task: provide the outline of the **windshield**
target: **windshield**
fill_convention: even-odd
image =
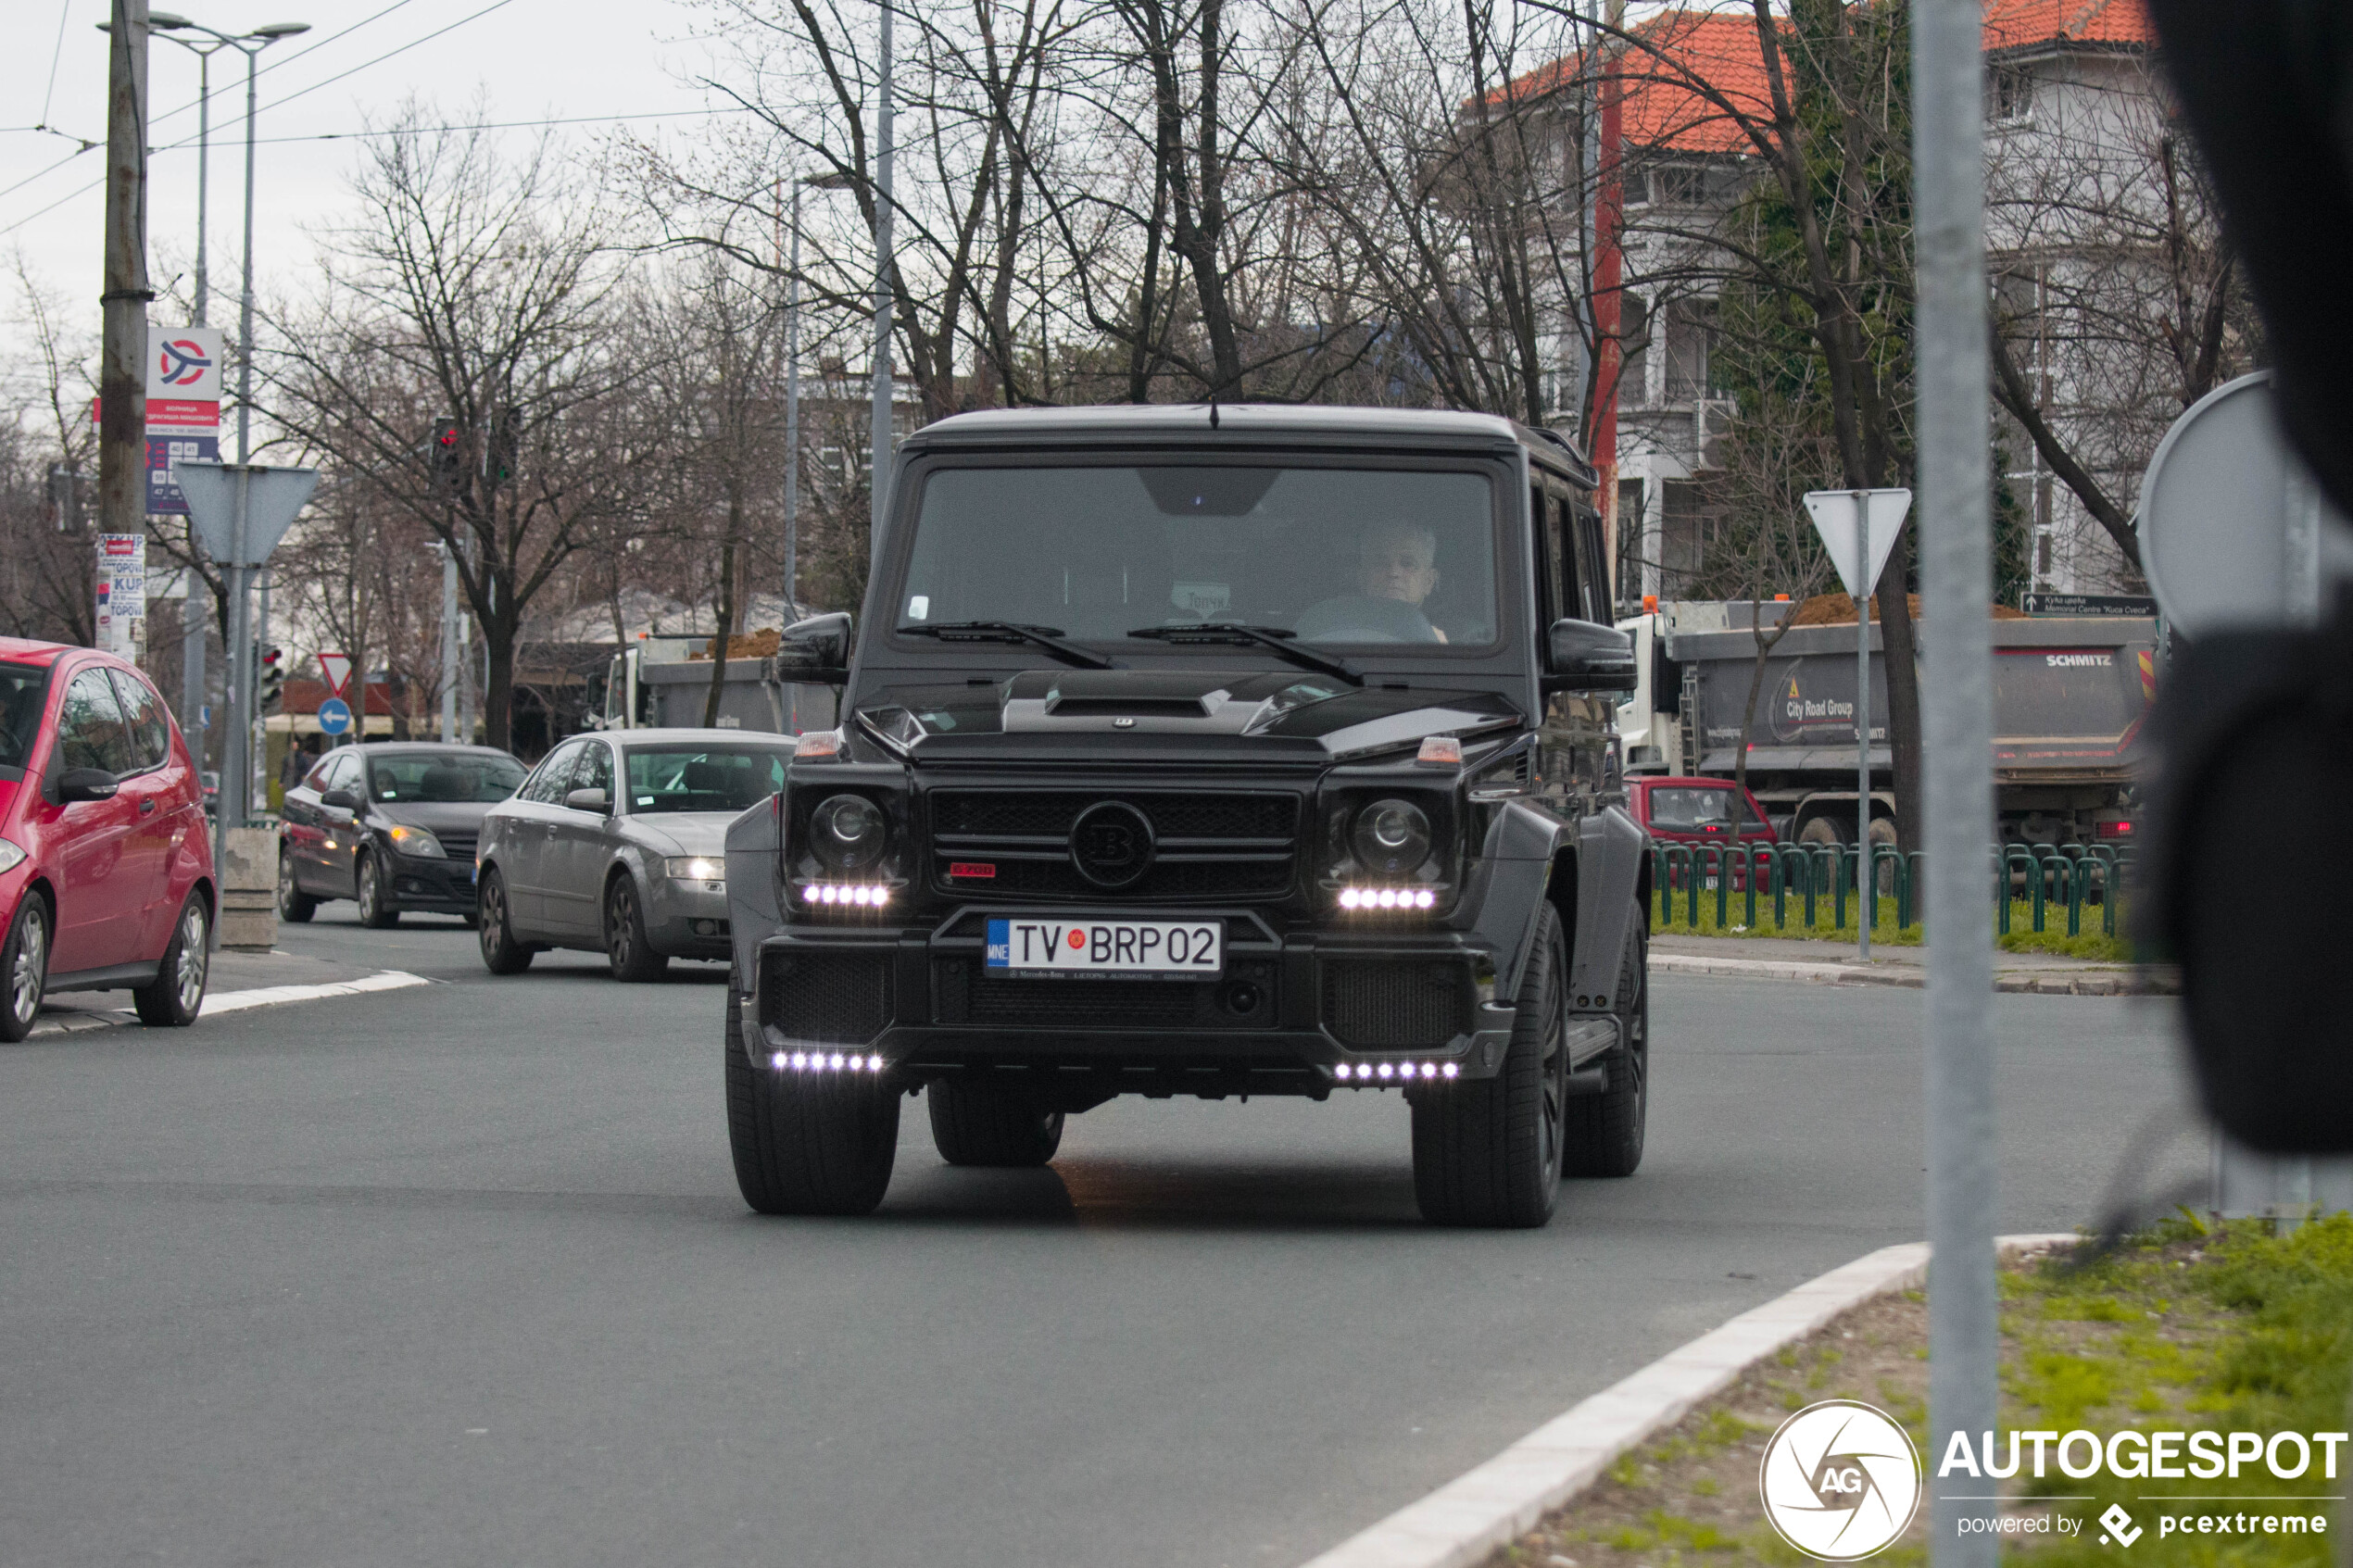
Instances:
[[[1492,486],[1483,472],[1334,467],[1085,466],[936,469],[925,478],[905,587],[894,612],[900,628],[994,620],[1052,628],[1075,640],[1118,643],[1134,628],[1226,621],[1290,632],[1302,644],[1491,646],[1498,636]]]
[[[625,754],[630,809],[636,814],[684,812],[740,812],[768,798],[782,787],[787,753],[771,747],[670,746],[629,749]]]
[[[524,769],[512,759],[468,754],[379,754],[367,757],[369,790],[375,800],[387,803],[494,803],[510,797],[523,780]]]
[[[21,779],[39,733],[44,702],[47,669],[41,667],[7,663],[0,665],[0,778]]]

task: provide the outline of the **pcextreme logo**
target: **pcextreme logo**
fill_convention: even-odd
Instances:
[[[1785,1421],[1769,1440],[1760,1468],[1760,1495],[1767,1519],[1786,1542],[1806,1555],[1825,1562],[1855,1562],[1879,1553],[1903,1535],[1917,1511],[1922,1489],[1922,1465],[1917,1450],[1902,1426],[1881,1411],[1859,1401],[1828,1400],[1804,1408]]]

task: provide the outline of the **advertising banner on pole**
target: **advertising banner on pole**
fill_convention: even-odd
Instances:
[[[146,600],[145,536],[138,534],[101,534],[96,542],[96,646],[134,660],[144,651]]]

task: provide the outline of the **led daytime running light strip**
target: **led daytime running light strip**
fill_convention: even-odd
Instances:
[[[1382,1084],[1455,1079],[1460,1074],[1460,1065],[1456,1061],[1395,1061],[1340,1063],[1333,1069],[1335,1077],[1340,1081],[1356,1083],[1375,1082]]]
[[[1385,909],[1405,909],[1427,910],[1434,907],[1436,896],[1433,890],[1427,888],[1366,888],[1346,887],[1337,896],[1340,906],[1348,910]]]
[[[812,883],[802,885],[803,903],[814,905],[881,908],[889,901],[890,888],[882,885],[820,884]]]
[[[865,1073],[881,1073],[886,1067],[885,1060],[877,1054],[850,1053],[799,1050],[788,1053],[780,1050],[772,1054],[771,1066],[776,1070]]]

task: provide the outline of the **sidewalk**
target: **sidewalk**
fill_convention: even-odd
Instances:
[[[1796,980],[1820,984],[1873,985],[1918,988],[1926,985],[1926,947],[1875,947],[1869,966],[1859,963],[1854,943],[1786,938],[1723,938],[1657,933],[1651,939],[1651,967],[1657,972]],[[2044,954],[2007,953],[1995,951],[1995,991],[2071,996],[2175,995],[2180,989],[2178,973],[2170,969],[2099,963]]]
[[[213,1016],[253,1008],[425,985],[426,981],[406,972],[344,964],[278,950],[261,953],[221,950],[213,953],[207,997],[197,1024]],[[128,991],[53,992],[45,1000],[31,1037],[35,1038],[135,1023],[136,1018]]]

